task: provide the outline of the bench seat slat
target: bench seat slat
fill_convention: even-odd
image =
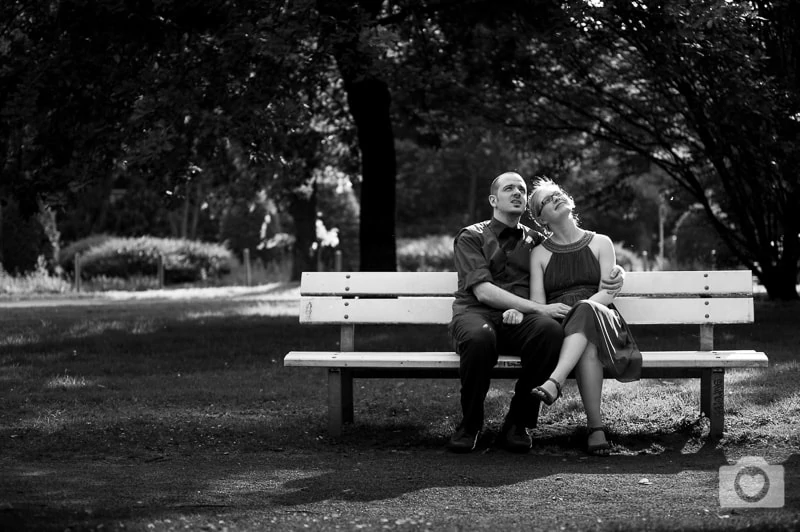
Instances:
[[[333,324],[353,323],[360,324],[448,324],[452,316],[452,297],[417,297],[353,299],[330,297],[303,296],[300,305],[300,323]],[[614,302],[629,324],[692,324],[715,323],[749,323],[753,321],[754,312],[752,299],[742,298],[626,298],[620,297]]]
[[[429,295],[452,295],[457,288],[457,274],[453,272],[303,272],[301,282],[301,295],[379,296],[390,295],[424,296]],[[745,298],[752,294],[752,274],[749,270],[726,271],[685,271],[627,272],[621,295],[659,295],[686,296],[690,294],[697,296],[734,295]]]
[[[459,356],[454,352],[359,352],[291,351],[284,359],[284,365],[288,367],[383,368],[433,368],[450,369],[459,367]],[[642,353],[644,368],[748,368],[769,366],[765,353],[752,350],[718,350],[716,351],[650,351]],[[520,361],[518,357],[501,356],[497,367],[520,367]]]

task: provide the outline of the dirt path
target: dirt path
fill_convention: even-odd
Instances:
[[[86,306],[101,306],[123,302],[134,303],[151,303],[183,301],[205,301],[209,300],[226,301],[299,301],[299,283],[272,283],[263,285],[248,287],[237,286],[198,288],[179,288],[159,290],[135,291],[112,291],[92,293],[72,293],[60,295],[35,295],[27,294],[22,297],[7,295],[0,296],[0,308],[18,308]]]

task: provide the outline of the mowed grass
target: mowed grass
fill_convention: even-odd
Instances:
[[[149,465],[172,459],[207,461],[215,456],[256,456],[260,453],[355,453],[378,450],[393,452],[440,449],[459,420],[458,382],[454,379],[363,379],[355,382],[355,421],[337,441],[327,435],[327,384],[325,370],[283,367],[282,358],[290,350],[331,350],[338,344],[339,330],[330,326],[300,326],[291,303],[254,299],[247,300],[142,301],[106,302],[99,305],[69,305],[0,309],[0,465],[9,471],[20,464],[34,472],[36,463],[78,463],[90,468],[100,460],[130,460]],[[726,435],[712,446],[736,457],[761,449],[795,450],[800,448],[800,407],[798,303],[756,302],[756,324],[716,327],[716,347],[765,350],[771,361],[768,369],[730,371],[726,376]],[[657,455],[666,449],[684,453],[708,445],[706,421],[699,414],[699,383],[695,380],[650,380],[627,384],[605,381],[604,407],[617,456]],[[542,411],[536,451],[562,456],[582,456],[584,416],[575,385],[571,380],[561,401]],[[382,350],[451,350],[444,327],[358,327],[356,349]],[[694,349],[699,343],[697,327],[647,327],[633,329],[642,349]],[[0,524],[4,501],[28,497],[33,505],[61,505],[68,516],[91,504],[62,493],[10,495],[8,474],[0,484]],[[487,439],[499,427],[513,390],[513,381],[497,380],[487,398]],[[770,526],[786,527],[788,521],[770,516]],[[63,524],[64,515],[52,517],[54,529]],[[95,513],[93,523],[102,523],[104,515]]]
[[[274,427],[268,439],[276,445],[315,445],[326,438],[326,376],[324,370],[283,367],[282,358],[289,350],[327,350],[338,345],[338,328],[327,326],[301,326],[291,310],[271,302],[161,302],[132,301],[102,305],[17,308],[1,312],[0,383],[4,390],[1,430],[27,434],[26,452],[39,452],[29,439],[80,425],[82,434],[137,420],[158,423],[162,417],[189,430],[208,417],[217,418],[236,432],[257,432]],[[769,369],[733,370],[726,375],[726,439],[733,441],[777,441],[799,445],[800,385],[797,380],[800,327],[796,326],[797,305],[758,302],[755,325],[717,326],[716,348],[765,350],[771,360]],[[356,425],[347,429],[343,438],[362,439],[366,433],[401,434],[391,438],[393,444],[442,444],[459,420],[458,383],[453,379],[366,379],[355,381]],[[605,382],[604,407],[611,430],[623,435],[653,435],[700,423],[698,380],[646,380],[635,383]],[[450,350],[445,327],[362,327],[357,329],[357,348],[372,350]],[[639,327],[633,330],[642,349],[694,349],[699,343],[697,327]],[[583,423],[582,407],[573,381],[568,382],[564,400],[542,411],[542,426],[574,427]],[[496,380],[487,400],[487,428],[498,427],[513,389],[511,380]],[[52,451],[49,438],[42,439],[43,450]],[[308,433],[318,436],[309,440],[298,436]]]

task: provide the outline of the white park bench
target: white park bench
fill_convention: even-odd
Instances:
[[[300,322],[304,324],[335,324],[341,326],[339,350],[306,352],[293,350],[284,357],[284,366],[291,367],[328,368],[328,430],[335,437],[341,436],[342,424],[353,421],[353,378],[373,378],[458,377],[459,357],[455,352],[378,352],[356,351],[355,327],[361,324],[448,324],[452,315],[453,294],[457,286],[457,274],[453,272],[306,272],[301,277]],[[768,367],[766,353],[750,350],[714,350],[714,324],[753,323],[752,273],[747,270],[729,271],[685,271],[627,272],[622,292],[616,298],[615,304],[629,324],[699,325],[699,347],[693,351],[644,351],[646,346],[641,345],[643,359],[642,378],[697,378],[701,380],[700,411],[710,419],[710,437],[721,437],[724,426],[724,375],[726,369]],[[493,376],[515,378],[519,371],[519,357],[501,355]]]

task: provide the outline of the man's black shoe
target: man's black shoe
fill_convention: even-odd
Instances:
[[[463,428],[459,428],[451,437],[446,446],[449,451],[459,453],[468,453],[475,449],[479,433],[472,433]]]
[[[500,443],[502,447],[511,452],[526,453],[532,448],[532,440],[525,427],[521,425],[513,424],[506,422],[501,429],[500,438]]]

